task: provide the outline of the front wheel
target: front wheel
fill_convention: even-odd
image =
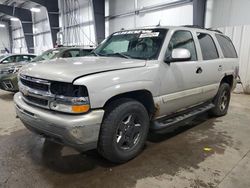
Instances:
[[[215,106],[214,108],[209,111],[209,113],[210,115],[218,117],[226,115],[228,110],[230,100],[231,96],[231,88],[229,84],[227,83],[222,83],[220,86],[220,87],[217,94],[214,99],[213,102]]]
[[[149,126],[149,118],[148,113],[144,106],[140,102],[130,99],[120,99],[110,104],[106,112],[102,125],[99,138],[98,150],[101,155],[112,162],[118,163],[122,163],[127,161],[137,156],[142,149],[145,143],[147,137]]]

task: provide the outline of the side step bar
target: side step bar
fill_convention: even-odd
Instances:
[[[151,122],[150,132],[151,131],[157,133],[162,133],[166,132],[172,127],[178,123],[198,115],[207,111],[215,107],[215,105],[211,103],[206,103],[205,105],[203,104],[177,113],[172,115],[161,118]]]

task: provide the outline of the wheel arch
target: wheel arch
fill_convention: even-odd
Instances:
[[[138,90],[122,93],[118,94],[114,96],[113,96],[106,101],[103,107],[104,107],[104,109],[108,107],[113,101],[123,98],[127,98],[136,100],[144,105],[144,106],[148,112],[150,118],[154,114],[155,110],[155,107],[152,93],[149,91],[144,89],[142,90]]]
[[[224,83],[228,83],[229,84],[231,88],[233,88],[234,80],[234,76],[231,74],[227,75],[225,75],[222,79],[220,83],[220,84]]]

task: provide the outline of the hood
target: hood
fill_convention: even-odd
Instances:
[[[145,66],[146,64],[145,60],[128,59],[116,57],[101,57],[89,56],[87,57],[83,57],[64,59],[58,59],[47,61],[43,63],[31,63],[28,65],[23,67],[20,72],[21,74],[33,77],[38,78],[49,80],[65,82],[73,82],[73,80],[79,77],[100,72],[107,71],[112,71],[122,69],[141,67]]]
[[[16,63],[12,63],[0,64],[0,70],[10,68],[21,66],[25,65],[27,62],[20,62]]]

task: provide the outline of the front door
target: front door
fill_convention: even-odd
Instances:
[[[170,56],[173,49],[180,48],[184,48],[189,50],[191,54],[191,59],[187,61],[176,62],[172,62],[168,63],[162,62],[160,66],[160,75],[162,75],[159,95],[160,99],[160,103],[159,116],[167,115],[169,114],[196,104],[200,102],[202,91],[201,84],[199,80],[201,75],[199,70],[201,62],[198,61],[197,56],[197,52],[195,42],[194,43],[192,32],[184,30],[180,30],[174,32],[170,40],[166,54],[166,56]]]

